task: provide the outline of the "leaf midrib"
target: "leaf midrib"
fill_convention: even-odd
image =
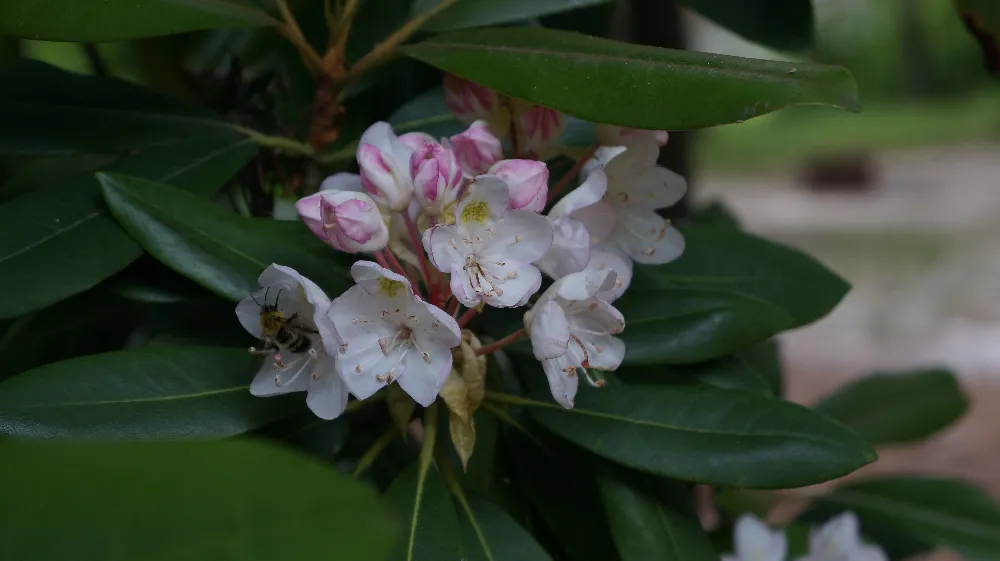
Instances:
[[[194,399],[228,393],[248,391],[250,385],[244,385],[233,387],[223,388],[194,393],[169,395],[143,398],[90,401],[67,402],[61,403],[50,403],[15,406],[11,410],[45,409],[49,408],[82,407],[129,404],[140,403],[163,402],[187,399]]]

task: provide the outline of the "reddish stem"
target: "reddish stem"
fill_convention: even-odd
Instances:
[[[456,317],[460,305],[459,301],[456,299],[452,300],[451,304],[446,312],[453,317]]]
[[[392,270],[392,267],[387,263],[386,259],[382,253],[382,249],[374,252],[374,256],[379,265],[388,270]]]
[[[475,354],[479,356],[487,354],[503,348],[527,336],[526,330],[523,328],[499,340],[479,348],[475,350]]]
[[[430,271],[417,228],[409,214],[403,211],[402,216],[410,237],[413,248],[418,257],[423,280],[425,285],[429,291],[433,289],[430,280]]]
[[[549,192],[547,202],[551,203],[556,196],[563,191],[573,178],[577,176],[586,162],[592,157],[598,148],[598,144],[594,143],[581,158],[576,161],[574,165],[559,181]]]
[[[400,263],[396,257],[388,248],[384,248],[383,251],[387,261],[391,267],[387,267],[400,275],[406,277],[415,293],[420,294],[419,286],[414,277],[410,275],[408,270]]]
[[[459,326],[463,327],[474,317],[478,314],[477,308],[470,308],[465,311],[457,320]]]

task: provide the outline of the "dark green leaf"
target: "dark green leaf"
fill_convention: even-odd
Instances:
[[[127,153],[173,140],[185,140],[200,135],[224,133],[231,130],[230,125],[206,109],[157,94],[133,84],[116,79],[85,76],[58,69],[36,61],[22,60],[0,67],[0,119],[5,125],[0,131],[0,153],[7,154],[55,155],[81,152],[98,153]],[[50,3],[29,3],[41,6]],[[0,12],[0,21],[6,20]]]
[[[585,7],[541,17],[540,22],[543,27],[553,29],[561,29],[573,31],[596,37],[607,37],[611,32],[618,2],[605,2],[603,3],[591,4]]]
[[[780,50],[793,51],[808,51],[813,48],[814,36],[814,22],[812,0],[680,0],[681,3],[693,9],[702,15],[754,42]]]
[[[534,537],[530,534],[515,521],[501,508],[483,499],[473,496],[468,498],[469,512],[462,509],[459,518],[468,561],[551,561],[549,554],[535,541]]]
[[[907,372],[885,372],[875,373],[843,387],[816,405],[815,409],[841,422],[874,445],[907,443],[922,440],[949,426],[962,416],[968,407],[968,402],[962,393],[957,379],[951,371],[938,369]]]
[[[80,357],[47,365],[19,374],[0,383],[0,433],[13,436],[37,438],[60,437],[84,439],[124,439],[177,437],[218,438],[244,433],[287,415],[304,406],[302,394],[270,398],[252,397],[248,388],[255,371],[256,361],[245,350],[204,347],[147,348]]]
[[[746,359],[742,353],[736,353],[701,363],[680,366],[654,365],[625,367],[619,368],[614,374],[628,384],[673,384],[700,383],[724,389],[742,390],[764,396],[773,396],[770,385],[756,365]]]
[[[679,492],[669,502],[658,499],[653,479],[649,476],[619,469],[605,468],[598,472],[597,481],[614,538],[623,561],[716,561],[718,558],[699,521],[691,509],[690,498]],[[678,504],[686,500],[686,505]]]
[[[98,174],[110,210],[130,235],[152,255],[171,268],[226,298],[239,301],[258,288],[257,278],[272,262],[292,267],[335,296],[351,284],[346,265],[338,261],[338,254],[314,236],[300,223],[248,218],[232,213],[176,188],[131,177],[114,174]]]
[[[318,419],[310,410],[303,410],[297,414],[266,427],[255,434],[272,439],[332,463],[343,446],[350,430],[350,423],[348,418],[344,416],[331,420]]]
[[[48,189],[33,191],[0,206],[0,221],[7,226],[6,235],[0,238],[0,289],[19,297],[0,300],[0,317],[15,317],[44,307],[90,288],[123,269],[142,254],[141,248],[125,234],[108,214],[100,194],[98,181],[90,173]],[[223,133],[146,148],[120,160],[105,169],[169,183],[205,196],[214,192],[242,166],[256,150],[255,143],[233,133]]]
[[[775,304],[790,314],[794,321],[791,327],[798,327],[812,322],[828,314],[850,290],[850,284],[811,257],[801,252],[728,227],[712,226],[690,226],[683,230],[686,243],[684,254],[674,262],[659,266],[636,266],[630,292],[656,291],[674,287],[716,288],[741,292]]]
[[[397,29],[406,23],[413,0],[366,0],[361,3],[352,26],[346,47],[346,57],[349,62],[354,62],[372,50],[375,45],[386,38]]]
[[[736,358],[750,369],[756,372],[767,382],[772,394],[782,397],[784,386],[781,357],[779,344],[776,338],[768,341],[742,349],[734,354]]]
[[[507,0],[500,2],[493,0],[461,0],[437,14],[425,25],[425,29],[437,32],[464,28],[484,26],[523,20],[597,4],[610,2],[610,0]],[[413,15],[425,13],[440,4],[442,0],[416,0],[413,7]]]
[[[848,70],[838,67],[751,59],[627,44],[566,32],[534,28],[502,28],[451,32],[402,49],[403,53],[506,94],[560,110],[586,120],[647,129],[684,130],[742,121],[794,104],[815,103],[858,110],[857,88]]]
[[[689,364],[717,358],[751,344],[765,340],[791,326],[793,318],[781,308],[763,299],[734,291],[711,288],[673,287],[655,291],[630,290],[614,304],[626,319],[626,330],[619,336],[626,344],[625,364]]]
[[[559,436],[612,461],[650,473],[694,482],[752,488],[790,488],[827,481],[846,474],[876,459],[876,454],[866,443],[845,428],[806,408],[798,405],[741,391],[723,390],[706,386],[627,386],[611,384],[599,390],[580,384],[574,409],[564,410],[547,396],[539,400],[528,400],[532,417]],[[542,376],[542,372],[528,372],[526,376]]]
[[[818,500],[818,504],[831,509],[849,510],[855,512],[862,521],[862,531],[867,534],[869,524],[895,529],[916,540],[951,549],[972,561],[988,561],[1000,558],[1000,507],[984,490],[960,481],[920,476],[898,476],[877,478],[838,487],[834,491]]]
[[[116,559],[139,561],[182,559],[194,561],[294,559],[298,561],[329,560],[333,551],[337,557],[354,561],[384,561],[398,529],[372,493],[358,483],[301,456],[251,441],[127,443],[49,443],[6,441],[0,444],[0,470],[6,477],[0,489],[0,503],[17,510],[17,516],[6,517],[0,532],[6,558],[57,561],[101,561]],[[74,521],[60,526],[57,540],[53,535],[53,523],[61,519]]]
[[[409,101],[391,114],[388,120],[398,134],[419,130],[437,138],[454,135],[464,130],[464,125],[457,120],[445,104],[444,97],[444,92],[442,88],[436,88],[423,93]]]
[[[394,480],[386,493],[386,499],[395,506],[401,517],[404,529],[402,538],[398,543],[393,559],[409,561],[459,561],[464,555],[458,520],[447,487],[441,474],[432,463],[422,474],[419,462],[413,462]]]
[[[473,415],[476,431],[476,440],[474,452],[464,473],[459,475],[463,488],[490,498],[496,476],[497,466],[497,448],[499,440],[499,421],[480,407]]]
[[[721,201],[715,199],[709,203],[699,208],[695,209],[689,219],[692,224],[707,226],[726,226],[740,229],[741,225],[733,210]]]
[[[276,25],[279,23],[264,12],[238,0],[122,0],[80,1],[74,0],[5,0],[0,6],[0,33],[33,40],[96,42],[164,35],[215,28]]]

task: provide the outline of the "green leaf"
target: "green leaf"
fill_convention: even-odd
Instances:
[[[279,23],[264,12],[238,0],[145,0],[138,2],[131,0],[108,0],[80,2],[76,0],[5,0],[0,6],[0,34],[36,40],[59,41],[98,42],[173,34],[192,31],[228,27],[245,27],[275,25]]]
[[[962,416],[968,407],[968,401],[961,392],[957,378],[951,371],[940,369],[905,372],[883,372],[875,373],[842,387],[815,406],[816,410],[837,420],[853,430],[873,445],[910,443],[924,439],[949,426]]]
[[[84,439],[123,439],[180,437],[219,438],[244,433],[290,414],[303,406],[302,394],[270,398],[256,398],[248,390],[257,362],[243,349],[200,347],[146,348],[79,357],[47,365],[19,374],[0,383],[0,434],[36,438],[60,437]]]
[[[467,499],[469,510],[462,510],[463,516],[459,517],[468,561],[551,561],[551,556],[535,541],[534,537],[530,534],[515,521],[501,508],[483,499],[472,496]]]
[[[847,282],[811,257],[797,250],[724,226],[690,226],[683,229],[686,245],[683,255],[675,261],[662,266],[636,266],[630,292],[655,291],[678,287],[716,288],[734,291],[753,296],[779,306],[792,316],[793,324],[789,327],[800,327],[823,317],[835,307],[851,288]]]
[[[0,223],[7,225],[6,234],[0,238],[0,290],[19,297],[0,300],[0,318],[15,317],[47,306],[92,287],[123,269],[142,254],[141,248],[125,234],[109,215],[99,192],[99,184],[90,172],[51,188],[30,192],[0,206]],[[243,166],[257,149],[253,142],[233,133],[224,133],[148,147],[103,168],[179,186],[203,196],[210,195]]]
[[[627,386],[612,384],[598,390],[581,383],[573,409],[565,410],[547,398],[536,400],[513,397],[510,402],[529,406],[531,415],[544,426],[559,436],[609,460],[653,474],[701,483],[751,488],[791,488],[827,481],[846,474],[877,459],[873,449],[847,429],[802,406],[741,391],[724,390],[705,386]],[[528,376],[543,376],[541,372],[528,372]]]
[[[818,504],[831,509],[849,510],[855,512],[862,521],[862,529],[865,534],[869,524],[895,529],[916,540],[951,549],[971,561],[987,561],[1000,558],[1000,506],[982,489],[961,481],[919,476],[897,476],[876,478],[838,487],[829,494],[818,500]]]
[[[413,462],[392,483],[386,493],[386,499],[398,509],[404,523],[403,539],[399,541],[393,558],[408,561],[430,561],[461,560],[464,555],[457,516],[443,477],[434,465],[430,464],[425,471],[421,472],[419,462]]]
[[[241,300],[259,287],[257,277],[273,263],[289,266],[315,282],[334,297],[351,285],[347,264],[338,261],[338,254],[319,240],[301,223],[248,218],[235,214],[173,187],[123,175],[98,174],[106,201],[112,213],[131,236],[148,252],[166,265],[220,295],[235,301]]]
[[[776,338],[768,341],[742,349],[735,354],[736,358],[743,364],[761,376],[767,383],[773,395],[782,396],[784,387],[781,356],[779,344]]]
[[[743,121],[790,105],[807,103],[830,105],[858,111],[857,88],[849,72],[841,67],[759,60],[627,44],[568,32],[535,28],[502,28],[455,31],[401,49],[404,54],[509,95],[550,107],[587,120],[646,129],[685,130]]]
[[[800,52],[812,50],[814,43],[814,22],[813,9],[811,0],[680,0],[680,2],[704,16],[750,40],[779,50]]]
[[[419,95],[394,111],[387,120],[398,134],[418,130],[425,132],[436,138],[455,135],[463,131],[465,126],[457,120],[445,104],[443,88],[435,88]]]
[[[157,94],[134,84],[111,78],[85,76],[65,71],[36,61],[22,60],[0,67],[0,119],[5,125],[0,131],[0,153],[23,155],[54,155],[76,153],[125,153],[175,140],[186,140],[199,135],[224,133],[231,130],[231,126],[209,110]],[[48,6],[49,2],[29,2],[33,5]],[[0,21],[6,20],[1,12],[6,8],[0,8]]]
[[[985,67],[994,75],[1000,75],[1000,5],[990,0],[955,0],[955,4],[967,28],[979,44],[983,54]]]
[[[598,471],[597,482],[610,523],[612,533],[623,561],[717,561],[718,557],[691,506],[690,499],[681,488],[669,502],[657,498],[658,491],[652,478],[646,475],[605,468]],[[680,500],[688,504],[681,505]]]
[[[7,517],[0,531],[6,557],[13,559],[44,559],[54,561],[93,561],[115,559],[146,561],[181,559],[193,561],[294,559],[298,561],[329,560],[331,554],[354,561],[383,561],[398,529],[371,492],[362,485],[300,455],[256,442],[234,440],[219,442],[96,443],[51,443],[4,441],[0,446],[0,470],[7,477],[0,489],[0,503],[17,508],[17,516]],[[58,520],[73,520],[72,524],[60,524],[57,540],[53,537],[53,524]]]
[[[790,327],[793,321],[789,314],[776,305],[756,297],[729,290],[708,289],[689,287],[673,287],[655,291],[630,290],[614,304],[626,319],[626,330],[619,336],[626,344],[625,364],[689,364],[717,358],[754,343],[762,341]]]
[[[520,21],[588,6],[610,2],[610,0],[507,0],[503,2],[492,0],[461,0],[448,7],[435,16],[423,27],[427,30],[437,32]],[[413,7],[413,15],[425,13],[440,4],[442,0],[416,0]]]
[[[745,391],[764,396],[773,396],[770,385],[758,368],[760,366],[750,361],[741,353],[736,353],[701,363],[680,366],[657,365],[622,367],[615,371],[615,375],[628,384],[673,384],[696,383],[705,384],[719,388]]]

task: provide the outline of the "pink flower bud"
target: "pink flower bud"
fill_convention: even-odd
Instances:
[[[427,133],[419,132],[409,132],[411,133],[406,133],[398,137],[399,141],[412,150],[416,150],[422,147],[425,143],[432,142],[430,143],[436,142],[436,139]]]
[[[455,201],[462,182],[462,174],[455,152],[436,142],[427,142],[414,151],[410,160],[410,171],[413,178],[415,193],[424,210],[430,215],[437,215],[448,205]]]
[[[408,207],[412,192],[412,180],[409,173],[409,158],[413,148],[405,143],[393,133],[390,126],[382,121],[372,125],[361,137],[357,154],[357,159],[360,169],[361,182],[368,194],[394,212],[402,211]]]
[[[455,152],[463,172],[466,176],[471,178],[484,173],[495,163],[503,158],[503,148],[500,140],[490,132],[489,127],[485,121],[476,121],[465,131],[450,138],[451,145]]]
[[[368,196],[362,193],[336,190],[325,190],[299,200],[295,205],[300,216],[312,232],[336,249],[349,253],[372,252],[384,248],[388,242],[388,229],[374,201]]]
[[[668,141],[668,135],[667,131],[644,130],[612,125],[599,125],[596,126],[597,132],[597,139],[599,143],[604,146],[632,146],[645,140],[649,140],[654,141],[660,147],[664,146]]]
[[[539,213],[544,209],[547,197],[549,172],[545,163],[533,160],[517,159],[515,160],[502,160],[493,165],[488,172],[489,175],[494,175],[504,181],[508,186],[510,196],[509,210],[528,209]]]
[[[495,92],[483,86],[448,73],[444,78],[445,102],[456,118],[465,123],[470,124],[477,120],[489,120],[491,115],[499,109],[499,98]]]
[[[539,155],[560,137],[565,127],[565,116],[558,111],[540,106],[519,101],[514,104],[515,110],[514,117],[518,132],[518,149],[522,154]]]

